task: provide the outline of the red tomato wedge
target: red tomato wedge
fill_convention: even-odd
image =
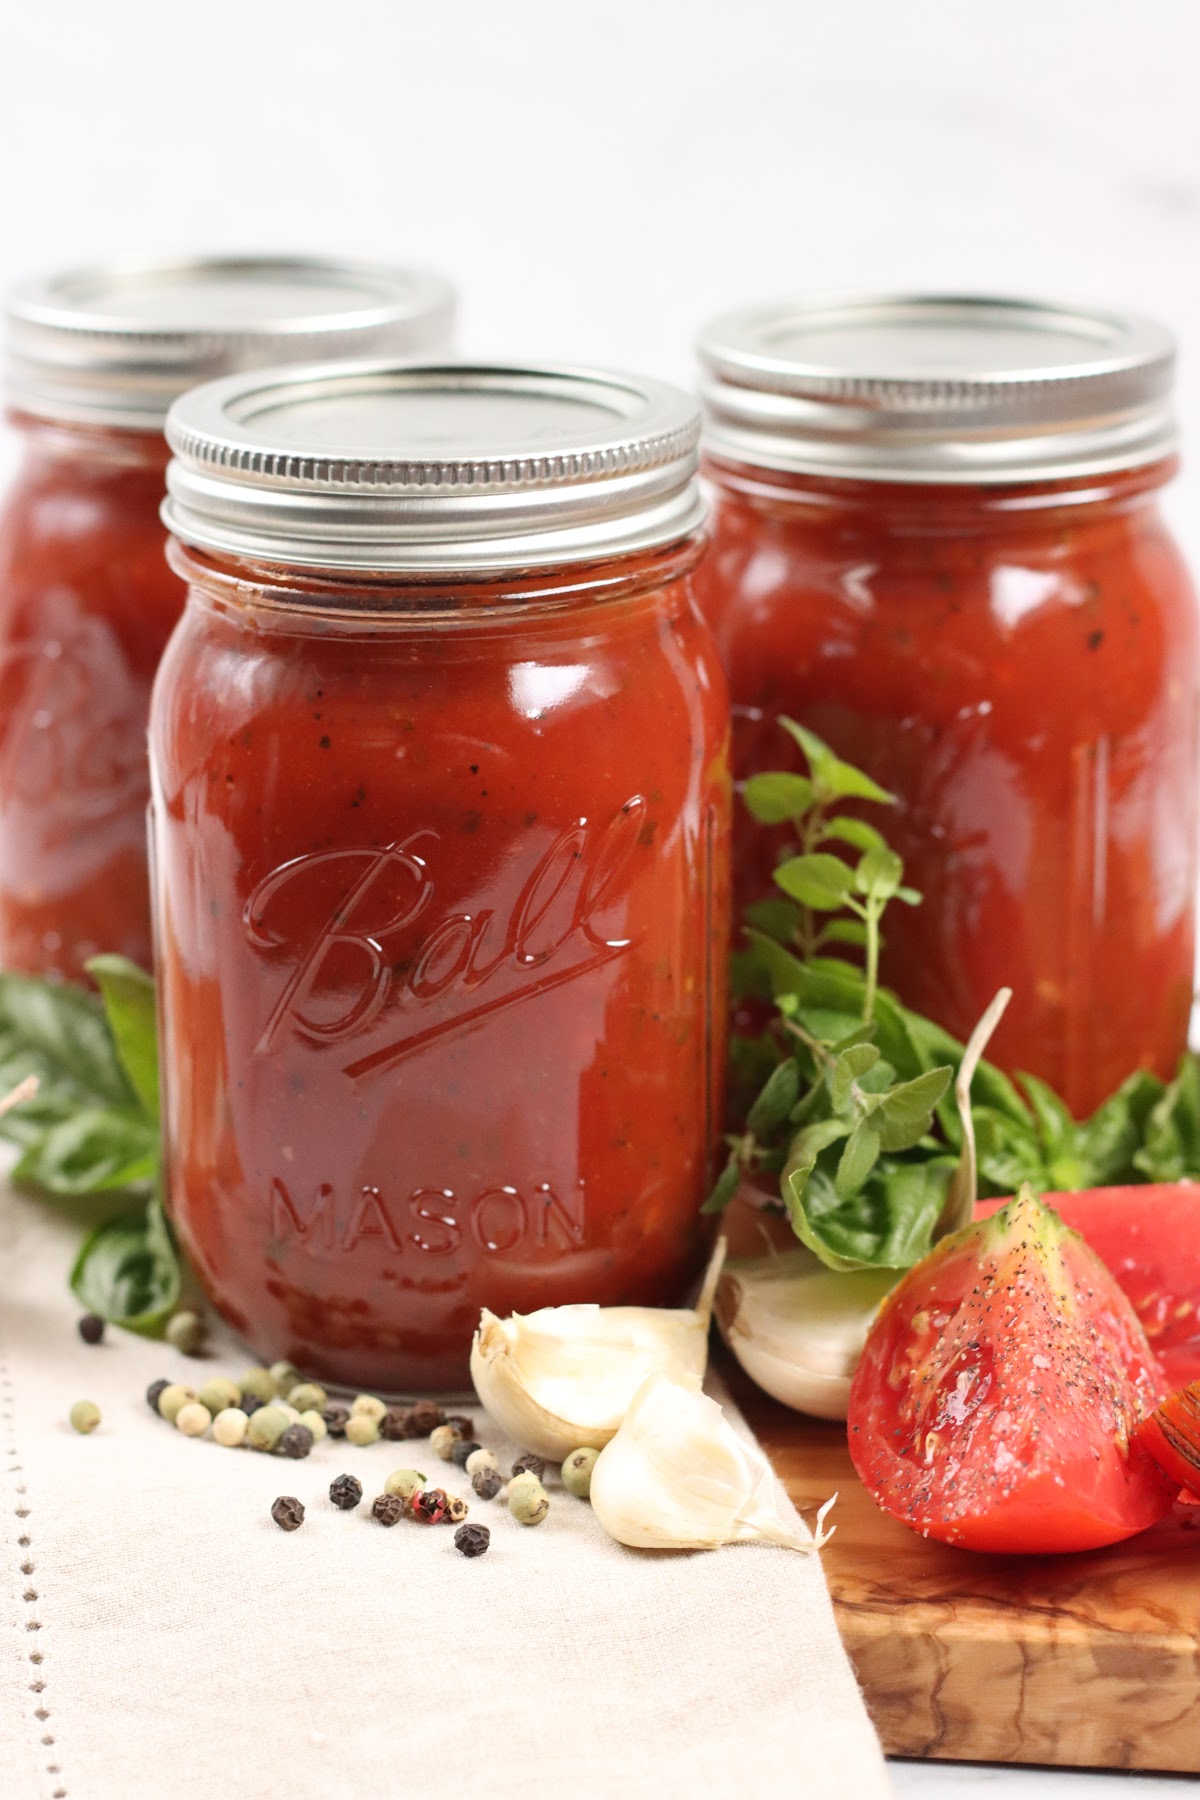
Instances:
[[[1043,1196],[1069,1226],[1080,1232],[1110,1270],[1131,1301],[1172,1388],[1200,1379],[1200,1182],[1106,1188]],[[985,1200],[979,1203],[975,1217],[988,1216],[1006,1203],[1001,1200]]]
[[[1186,1498],[1193,1503],[1200,1501],[1200,1381],[1195,1381],[1167,1397],[1138,1428],[1136,1440],[1168,1476],[1186,1490]]]
[[[873,1326],[851,1388],[848,1418],[849,1447],[856,1470],[880,1506],[921,1534],[978,1551],[1036,1553],[1089,1550],[1121,1540],[1155,1523],[1169,1511],[1178,1488],[1130,1439],[1167,1387],[1132,1306],[1093,1250],[1028,1191],[994,1214],[943,1240],[887,1297]]]

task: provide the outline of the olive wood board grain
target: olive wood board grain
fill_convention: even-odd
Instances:
[[[1158,1528],[1102,1552],[1052,1557],[980,1556],[923,1539],[878,1511],[852,1470],[843,1426],[805,1419],[765,1398],[730,1370],[735,1395],[798,1507],[807,1511],[837,1492],[836,1533],[821,1554],[839,1627],[886,1753],[916,1757],[1200,1774],[1200,1508],[1181,1506]]]

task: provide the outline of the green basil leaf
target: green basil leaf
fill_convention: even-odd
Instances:
[[[742,1173],[741,1166],[736,1155],[731,1155],[701,1209],[701,1214],[710,1216],[721,1214],[734,1198],[740,1185]]]
[[[823,828],[823,839],[836,839],[862,851],[887,848],[886,840],[881,832],[867,822],[846,815],[837,815],[829,820]]]
[[[895,804],[895,797],[860,770],[840,759],[817,735],[790,718],[781,716],[779,722],[803,751],[808,762],[817,799],[825,801],[841,798],[861,798],[883,804]]]
[[[1067,1107],[1046,1083],[1033,1075],[1019,1072],[1018,1079],[1029,1101],[1042,1144],[1049,1157],[1059,1153],[1074,1153],[1077,1139],[1076,1122]]]
[[[841,859],[822,852],[790,858],[774,870],[774,880],[789,896],[812,910],[833,911],[844,905],[853,888],[853,873]]]
[[[179,1299],[180,1269],[169,1231],[156,1198],[143,1209],[125,1214],[100,1226],[83,1242],[70,1276],[71,1287],[82,1306],[118,1326],[147,1335],[157,1335]]]
[[[800,1071],[794,1059],[790,1058],[776,1067],[750,1109],[746,1122],[748,1131],[757,1136],[767,1136],[788,1118],[799,1097],[800,1089]]]
[[[24,1150],[12,1173],[15,1180],[34,1183],[57,1195],[80,1195],[152,1182],[157,1172],[159,1157],[159,1127],[140,1113],[94,1107],[80,1107],[68,1116],[49,1124]]]
[[[75,1097],[123,1108],[135,1105],[135,1097],[119,1061],[99,1000],[80,988],[65,984],[54,984],[15,974],[0,974],[0,1021],[53,1089],[67,1084]]]
[[[862,1186],[879,1157],[881,1146],[880,1136],[869,1121],[863,1120],[855,1128],[846,1142],[840,1158],[835,1176],[835,1186],[840,1198],[848,1199]]]
[[[894,1087],[882,1099],[873,1116],[873,1122],[881,1137],[883,1149],[895,1152],[913,1147],[931,1128],[935,1107],[949,1088],[953,1077],[953,1069],[941,1066]]]
[[[841,1198],[832,1179],[819,1166],[804,1183],[784,1177],[782,1192],[795,1232],[825,1265],[840,1272],[870,1267],[903,1270],[928,1253],[955,1165],[954,1159],[942,1156],[919,1163],[897,1163],[885,1158],[874,1166],[867,1183],[848,1203]]]
[[[1192,1052],[1184,1054],[1177,1074],[1154,1106],[1147,1121],[1145,1144],[1134,1156],[1135,1167],[1147,1180],[1168,1182],[1200,1176],[1200,1064]]]
[[[837,1056],[830,1079],[830,1092],[834,1113],[843,1113],[851,1096],[851,1091],[854,1084],[880,1061],[880,1051],[874,1043],[862,1042],[851,1046]]]
[[[157,1121],[159,1114],[159,1081],[155,1003],[155,985],[152,977],[126,958],[114,955],[102,955],[91,958],[86,969],[99,986],[108,1024],[121,1065],[142,1107],[151,1119]]]
[[[743,785],[742,795],[748,809],[759,823],[771,825],[786,823],[801,817],[811,808],[814,797],[813,783],[805,777],[794,773],[768,772],[749,777]]]
[[[1152,1111],[1165,1092],[1165,1084],[1146,1069],[1134,1072],[1077,1130],[1079,1155],[1085,1171],[1084,1185],[1088,1187],[1127,1184],[1139,1178],[1134,1158],[1143,1141]]]

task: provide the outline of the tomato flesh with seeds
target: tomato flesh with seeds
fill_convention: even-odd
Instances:
[[[1167,1386],[1133,1308],[1096,1254],[1054,1213],[1027,1194],[947,1239],[909,1272],[883,1303],[852,1384],[848,1418],[849,1444],[854,1467],[881,1507],[923,1535],[984,1552],[1044,1553],[1092,1549],[1119,1541],[1153,1524],[1170,1510],[1177,1488],[1132,1438]]]
[[[1044,1196],[1047,1202],[1096,1251],[1131,1301],[1171,1387],[1182,1387],[1200,1378],[1200,1182],[1103,1188]],[[975,1216],[989,1216],[1006,1203],[1001,1200],[985,1200],[978,1205]]]

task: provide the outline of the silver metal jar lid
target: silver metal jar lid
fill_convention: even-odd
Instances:
[[[1172,454],[1177,442],[1171,403],[1175,343],[1166,328],[1144,317],[1004,298],[898,295],[754,306],[726,313],[709,324],[699,339],[706,421],[705,448],[721,460],[830,477],[884,481],[985,484],[1064,479],[1144,464]]]
[[[164,520],[179,540],[196,547],[283,566],[441,573],[552,565],[627,553],[677,540],[695,528],[705,515],[697,478],[699,410],[691,396],[658,381],[583,368],[372,361],[241,375],[194,389],[172,406],[166,434],[175,456],[168,468]]]
[[[10,293],[7,303],[7,401],[17,411],[68,421],[139,430],[160,430],[171,402],[192,385],[241,369],[327,357],[429,353],[447,345],[453,324],[454,292],[444,279],[428,272],[325,257],[226,257],[179,260],[129,260],[75,269],[26,281]]]

